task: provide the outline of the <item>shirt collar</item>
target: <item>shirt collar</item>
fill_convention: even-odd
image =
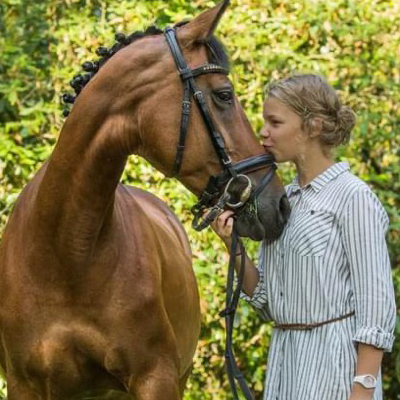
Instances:
[[[349,164],[346,162],[340,162],[334,164],[318,176],[308,184],[305,188],[310,187],[317,193],[325,186],[331,181],[344,172],[349,170]],[[302,189],[299,184],[298,177],[297,175],[293,181],[288,188],[288,196],[297,192]]]

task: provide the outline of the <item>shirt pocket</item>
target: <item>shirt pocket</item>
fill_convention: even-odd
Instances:
[[[305,210],[298,213],[295,217],[290,235],[290,246],[293,251],[303,256],[323,256],[325,252],[332,230],[334,215],[324,210]]]

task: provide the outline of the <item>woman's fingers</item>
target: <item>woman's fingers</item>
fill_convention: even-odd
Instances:
[[[226,210],[228,211],[223,211],[218,217],[211,225],[212,227],[218,235],[222,238],[230,238],[232,233],[233,225],[233,218],[234,212],[230,210]]]
[[[234,213],[232,211],[228,210],[223,212],[217,217],[216,222],[217,226],[219,229],[223,229],[229,224],[233,223],[233,218],[232,218]]]

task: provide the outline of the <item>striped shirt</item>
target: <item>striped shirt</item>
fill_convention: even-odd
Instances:
[[[258,266],[260,280],[251,298],[242,293],[242,297],[255,307],[263,319],[272,320],[279,324],[298,323],[311,324],[337,318],[355,310],[354,316],[307,331],[274,329],[269,350],[264,400],[348,400],[356,367],[357,351],[357,342],[369,344],[389,352],[392,348],[396,311],[390,265],[385,238],[388,227],[388,217],[380,202],[365,183],[352,174],[347,163],[342,162],[335,164],[304,187],[300,187],[297,178],[286,189],[292,209],[291,216],[280,238],[273,242],[264,241],[261,245]],[[382,399],[381,376],[372,399]]]

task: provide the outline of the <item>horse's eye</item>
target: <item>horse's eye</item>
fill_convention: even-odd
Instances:
[[[222,90],[216,91],[215,90],[214,95],[218,101],[226,103],[231,104],[233,103],[233,94],[232,90],[226,89]]]

